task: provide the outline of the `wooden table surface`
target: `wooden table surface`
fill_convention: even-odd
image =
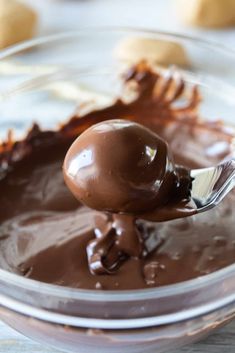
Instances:
[[[169,353],[235,353],[235,321],[234,321],[226,326],[220,329],[212,335],[207,338],[201,342],[193,344]],[[34,342],[26,338],[0,322],[0,353],[59,353],[59,351],[54,349],[49,348]]]

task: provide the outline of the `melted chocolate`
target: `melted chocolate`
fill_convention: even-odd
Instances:
[[[133,223],[126,219],[102,214],[82,206],[69,192],[63,181],[62,164],[67,150],[77,135],[93,124],[106,120],[113,116],[141,123],[167,141],[172,151],[175,162],[189,168],[202,167],[216,164],[231,152],[233,135],[220,122],[206,123],[198,119],[197,108],[200,99],[197,89],[193,89],[191,98],[187,104],[177,108],[172,104],[184,93],[184,83],[168,79],[164,81],[161,76],[141,65],[129,71],[125,79],[125,85],[134,84],[139,95],[131,102],[126,104],[120,99],[110,107],[97,111],[93,111],[82,117],[75,116],[57,132],[41,132],[36,125],[25,140],[15,143],[11,139],[1,147],[0,162],[0,194],[1,202],[0,223],[0,266],[5,269],[39,281],[80,288],[103,289],[133,289],[170,284],[201,276],[233,263],[235,258],[235,237],[234,232],[235,220],[233,212],[234,192],[229,195],[220,206],[204,214],[157,224],[144,220],[137,220],[137,236],[125,237],[124,232],[132,233]],[[94,253],[95,246],[97,255],[101,248],[107,254],[91,259]],[[117,253],[116,249],[122,249],[122,257]],[[92,272],[89,268],[88,259],[93,266]],[[120,234],[117,239],[117,228]]]
[[[177,218],[184,216],[183,208],[178,216],[179,203],[190,201],[190,192],[191,180],[188,172],[184,167],[177,168],[174,164],[166,143],[150,130],[139,124],[125,120],[111,120],[94,125],[78,137],[67,152],[63,166],[65,182],[76,198],[88,207],[105,212],[116,213],[111,220],[107,219],[107,226],[103,227],[104,231],[99,229],[97,239],[89,243],[87,250],[89,264],[91,272],[97,274],[114,272],[124,260],[131,256],[140,258],[149,254],[144,247],[142,237],[135,224],[135,218],[145,218],[145,213],[149,212],[148,216],[155,220],[159,219],[158,211],[167,221],[171,217]],[[185,216],[189,214],[186,208]],[[95,234],[97,228],[95,224]]]
[[[172,190],[176,188],[178,180],[174,165],[168,152],[167,144],[155,134],[141,125],[125,120],[111,120],[94,125],[78,137],[67,152],[64,164],[64,173],[65,181],[69,188],[76,198],[91,208],[102,211],[108,211],[114,213],[124,213],[137,215],[154,209],[167,203],[172,194]]]

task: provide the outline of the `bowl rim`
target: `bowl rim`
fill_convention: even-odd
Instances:
[[[205,286],[214,285],[218,282],[228,279],[235,271],[235,264],[232,264],[226,267],[208,274],[192,279],[174,284],[166,285],[158,287],[128,290],[103,290],[79,289],[70,287],[66,287],[47,283],[23,277],[5,270],[0,269],[0,281],[4,281],[13,286],[27,290],[39,292],[39,293],[51,296],[60,296],[60,298],[68,298],[72,300],[80,300],[101,302],[105,301],[111,303],[116,301],[121,302],[143,300],[158,299],[182,294],[186,294],[195,290],[199,290],[205,287]],[[234,295],[230,297],[230,302],[235,301],[235,292]],[[133,299],[133,293],[135,296]]]
[[[25,278],[13,273],[0,269],[0,280],[11,285],[28,290],[39,292],[45,295],[53,296],[58,295],[62,298],[68,298],[76,300],[96,301],[101,302],[116,302],[133,301],[133,292],[135,296],[134,300],[143,300],[154,299],[177,295],[184,294],[203,287],[209,284],[213,285],[222,281],[228,278],[235,273],[235,263],[226,267],[206,275],[175,284],[152,288],[133,290],[106,290],[101,290],[79,289],[44,283],[31,279]],[[26,41],[20,44],[14,45],[4,50],[0,51],[0,60],[6,59],[14,55],[30,48],[50,43],[74,38],[83,35],[87,35],[96,33],[100,34],[110,32],[128,34],[134,34],[155,35],[163,39],[174,40],[182,40],[196,44],[206,48],[235,58],[235,51],[225,45],[209,40],[205,40],[194,36],[190,36],[182,34],[134,27],[125,27],[111,26],[97,27],[87,27],[74,31],[63,32]],[[229,302],[235,301],[235,293],[234,293]]]
[[[227,55],[235,57],[235,49],[231,49],[226,45],[213,40],[209,40],[198,37],[175,32],[166,31],[150,29],[147,29],[143,27],[115,26],[90,26],[88,27],[84,27],[78,30],[61,32],[57,34],[54,34],[42,36],[29,40],[24,41],[19,44],[15,44],[7,48],[0,51],[0,60],[4,59],[20,52],[28,49],[33,47],[58,41],[87,34],[99,33],[100,34],[110,32],[127,34],[128,33],[139,33],[153,35],[158,35],[159,38],[166,39],[170,40],[171,38],[174,40],[178,39],[196,43],[209,49],[210,48],[218,52],[221,52]]]

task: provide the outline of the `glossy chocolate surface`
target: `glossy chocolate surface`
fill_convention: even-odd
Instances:
[[[79,200],[89,207],[101,211],[108,211],[116,213],[141,214],[159,206],[166,204],[170,196],[172,190],[176,185],[178,181],[174,165],[168,152],[168,147],[165,142],[150,130],[139,124],[125,120],[110,120],[95,125],[91,127],[78,137],[67,152],[64,164],[64,173],[65,181],[71,191],[75,196]]]
[[[77,199],[88,207],[109,214],[108,220],[103,219],[103,228],[95,224],[94,228],[96,239],[90,242],[87,248],[88,260],[90,271],[94,274],[114,273],[121,265],[131,257],[140,258],[148,256],[149,252],[144,244],[141,232],[137,228],[136,220],[140,218],[145,219],[145,213],[155,221],[160,219],[158,213],[161,213],[162,221],[183,217],[183,209],[178,216],[179,204],[191,202],[190,197],[191,180],[187,168],[175,166],[167,144],[156,134],[142,125],[131,121],[116,119],[95,124],[79,136],[69,149],[66,155],[63,167],[64,177],[67,186]],[[188,207],[184,214],[188,216]],[[192,214],[197,211],[192,208]]]
[[[40,281],[79,288],[104,289],[135,289],[170,284],[201,276],[233,263],[235,258],[235,237],[234,232],[235,220],[233,212],[234,192],[229,195],[220,206],[206,213],[172,221],[156,223],[141,219],[137,219],[137,237],[129,237],[135,244],[125,242],[124,231],[131,233],[133,224],[124,217],[120,218],[92,210],[78,203],[67,188],[63,181],[62,164],[68,148],[78,135],[91,125],[114,117],[134,121],[149,128],[169,144],[175,163],[191,168],[213,165],[231,153],[233,134],[220,123],[205,123],[198,117],[197,108],[200,98],[196,88],[191,91],[191,99],[181,108],[173,107],[172,102],[180,98],[184,91],[184,83],[168,81],[160,91],[156,89],[161,76],[141,66],[127,72],[124,84],[134,83],[138,89],[138,96],[130,103],[124,103],[120,98],[112,106],[96,111],[91,112],[81,118],[75,116],[58,131],[41,132],[36,125],[24,141],[14,143],[10,140],[2,146],[0,158],[0,197],[1,203],[0,224],[0,265],[3,269]],[[104,263],[101,258],[91,259],[94,247],[110,249]],[[121,257],[116,250],[120,248],[124,250]],[[110,235],[102,239],[102,234]],[[116,229],[120,230],[118,239]],[[138,250],[132,253],[133,248]]]

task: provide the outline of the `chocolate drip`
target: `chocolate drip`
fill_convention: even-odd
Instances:
[[[118,215],[106,215],[100,214],[95,217],[95,221],[94,230],[96,239],[90,241],[87,248],[88,261],[91,273],[96,274],[111,274],[117,270],[126,259],[130,257],[139,258],[145,255],[142,237],[136,226],[135,220],[132,216],[116,214]]]
[[[159,221],[159,212],[162,221],[191,215],[196,213],[196,208],[191,208],[190,213],[188,207],[184,212],[184,206],[190,203],[190,190],[192,182],[188,171],[183,167],[175,166],[167,145],[162,139],[143,126],[129,121],[121,120],[111,120],[95,125],[80,135],[70,148],[66,155],[63,168],[65,181],[69,188],[76,198],[87,206],[105,212],[109,211],[111,219],[107,219],[100,229],[95,225],[96,240],[90,242],[87,248],[88,260],[91,272],[95,274],[111,273],[117,270],[123,261],[129,257],[142,257],[141,246],[143,242],[135,223],[136,218],[145,218],[145,212],[154,221]]]
[[[186,213],[193,214],[193,207],[186,191],[190,189],[190,181],[185,168],[179,170],[178,165],[190,168],[205,167],[216,164],[231,152],[234,132],[220,122],[205,122],[198,116],[197,107],[201,99],[196,87],[190,90],[182,80],[174,77],[164,77],[142,64],[129,70],[124,82],[125,92],[130,92],[134,89],[134,99],[127,103],[121,98],[107,108],[92,111],[82,117],[79,110],[70,121],[55,131],[42,131],[36,124],[24,140],[15,142],[10,134],[5,143],[0,146],[0,198],[2,207],[0,214],[0,267],[26,277],[49,283],[77,288],[104,289],[134,289],[171,284],[204,275],[233,263],[235,258],[234,215],[234,192],[230,194],[219,207],[207,213],[188,218],[155,224],[147,220],[161,221],[166,220],[166,214],[171,219]],[[169,196],[173,203],[168,202],[159,208],[151,207],[145,212],[137,214],[143,219],[134,221],[131,216],[99,214],[78,204],[64,184],[61,167],[67,150],[76,137],[93,124],[111,119],[110,117],[137,122],[149,128],[169,144],[175,163],[175,173],[174,192]],[[181,96],[188,98],[180,105]],[[99,253],[98,262],[92,255]]]

